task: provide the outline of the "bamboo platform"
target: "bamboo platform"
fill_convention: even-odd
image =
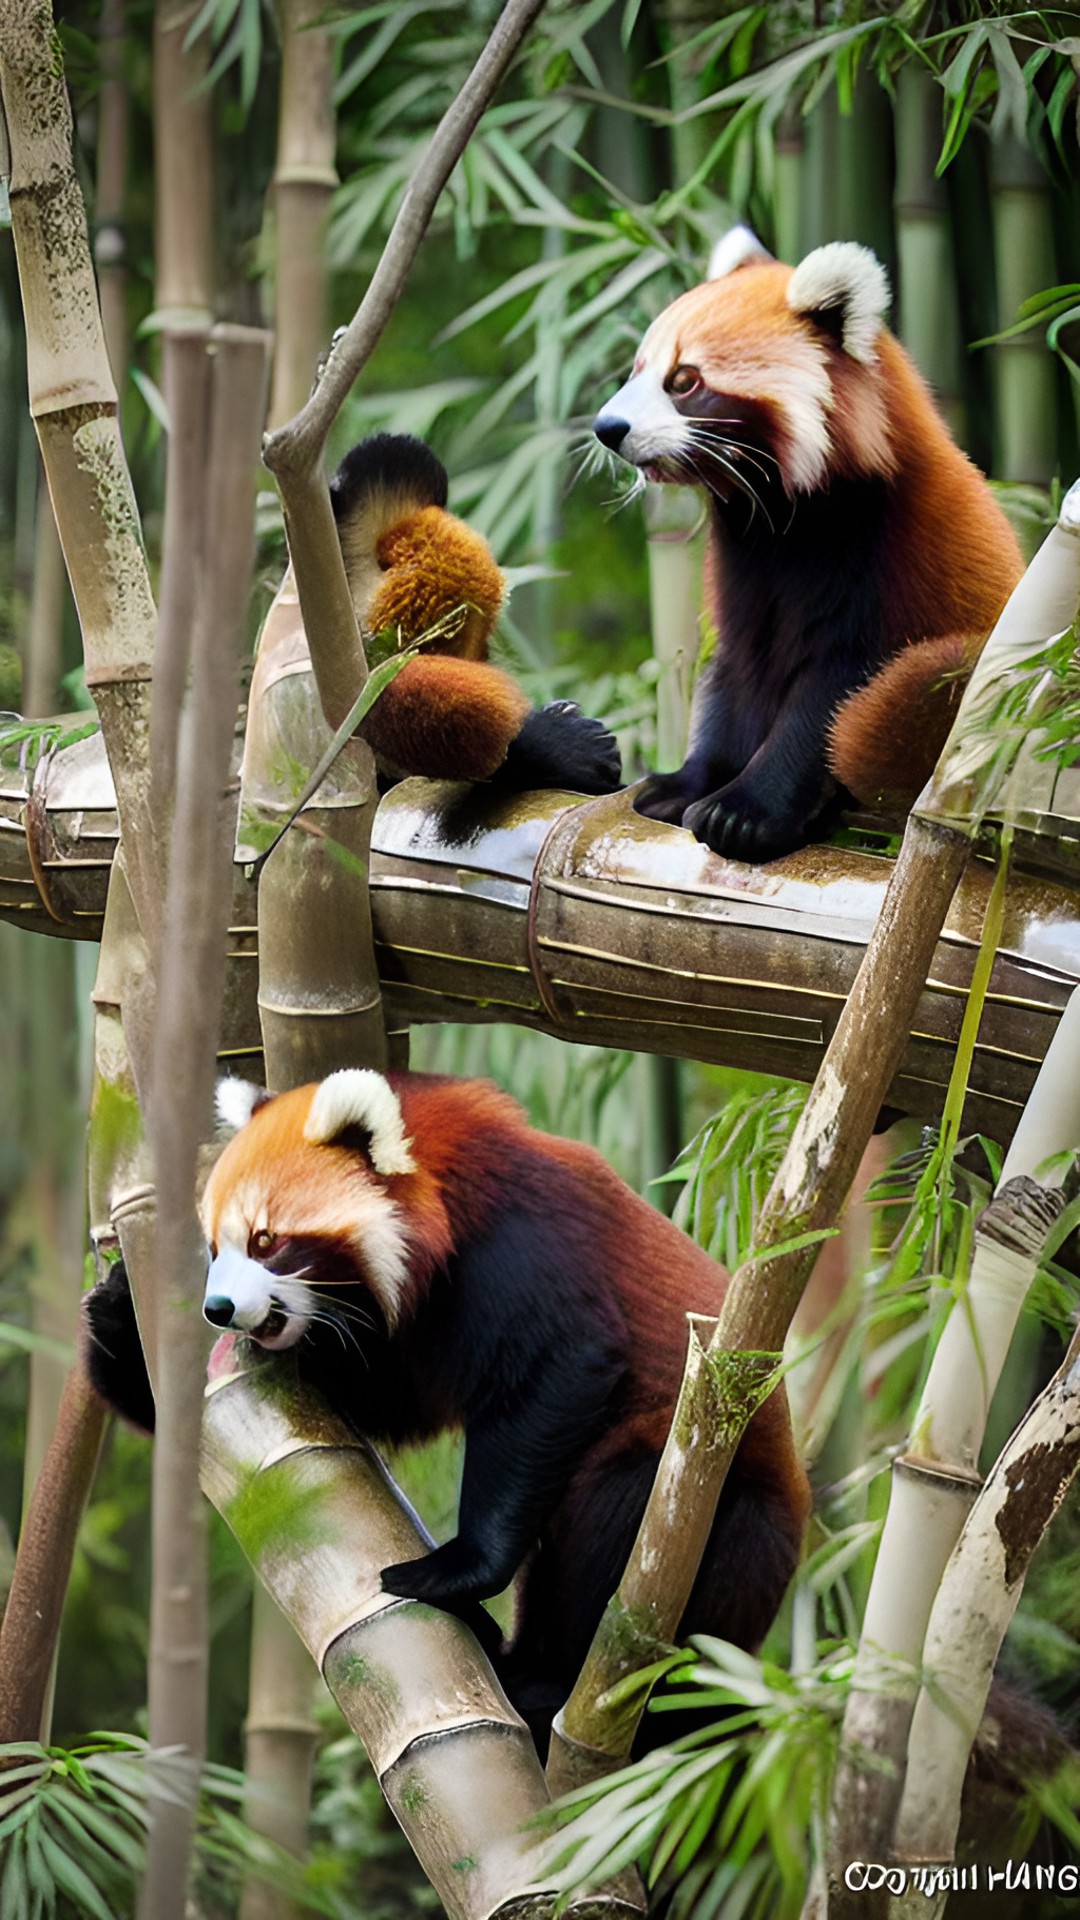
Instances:
[[[892,869],[879,837],[853,834],[854,844],[813,846],[760,868],[714,856],[685,832],[635,816],[626,793],[588,802],[552,792],[506,799],[479,788],[412,780],[393,789],[380,804],[373,843],[371,893],[381,979],[390,1023],[509,1021],[567,1038],[812,1079],[860,962]],[[966,1123],[1003,1141],[1010,1135],[1066,1000],[1080,978],[1080,780],[1064,776],[1038,815],[1022,822],[999,949],[975,1057]],[[35,930],[91,941],[100,935],[108,878],[118,839],[112,783],[97,728],[64,722],[51,739],[12,716],[0,722],[0,917]],[[890,1102],[927,1119],[939,1113],[982,926],[993,867],[976,858],[953,901]],[[238,867],[230,956],[225,1056],[237,1070],[260,1074],[255,888]]]

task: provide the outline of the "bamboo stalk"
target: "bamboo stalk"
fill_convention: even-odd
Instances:
[[[999,328],[1012,327],[1022,301],[1057,282],[1053,232],[1053,215],[1049,179],[1034,154],[1012,134],[995,139],[991,147],[991,193]],[[992,349],[997,420],[995,470],[1003,479],[1048,486],[1057,471],[1057,373],[1054,356],[1038,330],[998,342]]]
[[[204,327],[212,321],[215,290],[213,128],[212,92],[207,87],[207,34],[185,44],[197,10],[193,0],[155,0],[153,57],[155,166],[155,308],[175,327],[187,324]]]
[[[348,1060],[370,1065],[383,1057],[383,1032],[377,984],[357,1018],[330,1019],[311,1012],[329,984],[331,1004],[339,1005],[325,967],[329,938],[349,937],[356,913],[368,914],[366,885],[343,886],[341,868],[334,869],[329,845],[310,838],[305,828],[328,834],[338,859],[349,856],[354,831],[362,858],[370,842],[370,819],[340,807],[306,816],[260,902],[257,914],[272,948],[260,963],[264,1036],[274,1028],[281,1036],[266,1058],[268,1084],[277,1088],[317,1078]],[[336,179],[332,44],[326,32],[311,25],[320,9],[309,0],[286,0],[282,17],[282,67],[273,202],[275,219],[274,350],[270,425],[275,428],[294,414],[307,399],[326,329],[325,225]],[[245,1821],[303,1859],[307,1848],[317,1728],[311,1715],[315,1675],[309,1653],[260,1582],[256,1580],[251,1625],[248,1711],[245,1726]],[[256,737],[273,720],[276,696],[264,683],[279,627],[295,636],[300,621],[289,574],[286,602],[279,593],[261,636],[251,695],[245,757],[249,781],[255,764],[276,798],[275,767],[259,756]],[[240,1920],[297,1920],[300,1908],[281,1888],[249,1873],[240,1898]],[[276,694],[304,693],[299,764],[310,764],[328,730],[307,686],[298,690],[293,675]],[[370,915],[360,929],[357,955],[371,954]],[[284,981],[271,956],[283,945],[289,962]],[[345,971],[346,999],[357,999],[357,982]],[[309,934],[301,953],[295,951],[296,932]],[[360,802],[368,799],[368,767]],[[293,879],[299,892],[289,899]]]
[[[963,407],[960,376],[961,354],[959,311],[955,278],[955,249],[946,188],[934,169],[941,138],[941,90],[931,73],[913,60],[902,65],[896,77],[895,125],[896,181],[893,198],[897,235],[899,336],[931,387],[954,435],[963,441]]]
[[[923,1680],[912,1721],[908,1765],[892,1855],[903,1863],[952,1863],[959,1826],[961,1794],[971,1746],[985,1711],[998,1655],[1021,1595],[1031,1560],[1080,1469],[1080,1333],[1076,1332],[1054,1378],[1037,1398],[1000,1455],[969,1516],[938,1590],[925,1638]]]
[[[318,1731],[311,1708],[316,1674],[310,1654],[261,1582],[256,1580],[254,1589],[248,1707],[244,1728],[246,1788],[244,1803],[244,1823],[302,1860],[307,1851],[312,1779]],[[302,1907],[278,1887],[249,1874],[240,1901],[239,1920],[300,1920]]]
[[[54,1431],[23,1524],[13,1577],[0,1630],[0,1742],[40,1740],[49,1689],[53,1660],[77,1533],[94,1478],[106,1421],[106,1410],[89,1385],[79,1362],[68,1375]]]
[[[103,0],[98,31],[100,71],[94,217],[94,254],[105,338],[114,379],[118,385],[126,378],[128,367],[127,273],[125,215],[129,163],[130,103],[125,67],[126,35],[125,0]]]
[[[206,1343],[199,1311],[205,1275],[205,1247],[194,1206],[199,1145],[210,1136],[217,1037],[224,976],[226,932],[231,904],[231,810],[227,796],[243,636],[254,554],[254,480],[265,409],[268,337],[254,330],[221,326],[200,343],[209,374],[202,396],[208,409],[207,430],[190,444],[202,453],[203,516],[177,558],[196,570],[199,584],[192,654],[192,694],[185,713],[160,954],[149,1116],[157,1192],[156,1285],[158,1307],[149,1724],[152,1748],[180,1748],[186,1765],[184,1799],[176,1789],[175,1753],[170,1754],[172,1793],[156,1800],[139,1910],[145,1920],[181,1919],[185,1909],[187,1870],[205,1740],[208,1648],[204,1516],[197,1489]]]
[[[337,180],[335,165],[336,126],[332,90],[332,43],[327,32],[312,25],[322,11],[317,0],[285,0],[282,13],[282,67],[276,164],[272,191],[275,217],[275,345],[270,420],[272,429],[284,423],[305,404],[325,337],[326,273],[324,256],[326,219]]]
[[[149,684],[155,614],[130,482],[118,433],[116,396],[100,321],[83,201],[73,166],[71,117],[48,0],[14,0],[0,42],[0,89],[12,147],[11,215],[26,322],[30,403],[83,636],[87,683],[97,703],[127,841],[131,886],[148,929],[153,920],[159,851],[150,808],[146,744],[149,722]]]
[[[215,1351],[204,1425],[203,1481],[264,1583],[311,1651],[348,1721],[360,1735],[381,1785],[451,1920],[494,1920],[494,1915],[550,1914],[553,1896],[527,1884],[536,1864],[536,1838],[520,1830],[547,1803],[544,1781],[530,1737],[501,1692],[462,1623],[434,1609],[382,1594],[379,1571],[423,1544],[373,1456],[278,1365],[255,1364],[251,1350],[235,1342]],[[633,1911],[625,1901],[599,1899],[601,1911]]]

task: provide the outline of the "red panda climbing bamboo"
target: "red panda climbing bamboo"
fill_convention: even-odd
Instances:
[[[621,778],[618,745],[603,723],[581,714],[574,702],[559,700],[536,710],[509,675],[487,661],[488,642],[504,599],[505,581],[484,538],[446,510],[448,484],[445,469],[426,444],[410,436],[381,433],[361,442],[346,455],[331,482],[330,493],[349,584],[362,636],[367,642],[389,628],[406,644],[437,628],[439,633],[390,681],[360,727],[387,772],[459,780],[487,780],[518,790],[555,787],[594,794],[616,789]]]
[[[432,1553],[383,1572],[386,1591],[466,1612],[520,1575],[515,1636],[499,1667],[506,1689],[543,1747],[552,1715],[569,1693],[605,1604],[621,1577],[647,1498],[684,1369],[687,1310],[716,1314],[725,1291],[725,1273],[678,1229],[621,1183],[593,1149],[536,1133],[511,1099],[487,1083],[349,1069],[275,1098],[235,1081],[224,1083],[233,1120],[246,1120],[213,1168],[201,1208],[211,1254],[204,1313],[217,1326],[239,1328],[266,1349],[292,1348],[299,1371],[358,1434],[399,1444],[463,1427],[465,1451],[457,1535]],[[809,1494],[779,1387],[752,1418],[729,1478],[682,1626],[757,1648],[771,1622],[797,1561]],[[131,1308],[116,1272],[88,1297],[87,1359],[96,1388],[121,1411],[144,1412],[149,1391],[120,1328]]]
[[[713,279],[678,298],[647,330],[630,377],[593,423],[601,442],[655,480],[703,485],[710,509],[709,593],[719,641],[695,688],[688,754],[680,771],[648,778],[634,801],[639,812],[686,827],[717,852],[763,861],[791,850],[827,826],[845,792],[868,805],[910,805],[931,772],[954,712],[961,684],[1023,568],[1017,541],[983,478],[953,442],[911,360],[882,323],[889,296],[885,272],[868,249],[843,242],[820,247],[794,270],[773,260],[746,228],[735,228],[713,253]]]

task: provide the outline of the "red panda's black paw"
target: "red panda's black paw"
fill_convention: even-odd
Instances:
[[[635,794],[633,802],[634,810],[640,815],[673,825],[683,825],[683,817],[691,797],[680,771],[669,774],[652,774],[645,779]]]
[[[463,1605],[497,1593],[512,1579],[516,1567],[498,1568],[483,1549],[458,1535],[425,1556],[384,1569],[381,1576],[383,1592],[424,1601],[456,1611]]]
[[[621,759],[617,741],[602,721],[583,715],[575,702],[560,699],[528,713],[518,734],[511,742],[504,761],[493,778],[493,784],[519,791],[538,789],[561,789],[593,795],[615,791],[622,783]]]
[[[778,858],[804,844],[808,836],[806,822],[765,810],[753,798],[733,785],[719,792],[707,795],[687,808],[682,817],[682,825],[694,834],[695,838],[717,854],[755,864]]]

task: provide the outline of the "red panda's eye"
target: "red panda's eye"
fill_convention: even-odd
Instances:
[[[267,1229],[261,1229],[252,1233],[249,1240],[249,1254],[257,1257],[264,1258],[273,1251],[277,1244],[277,1237]]]
[[[700,375],[697,369],[689,365],[684,364],[675,368],[666,383],[667,389],[671,394],[681,397],[690,394],[700,385]]]

